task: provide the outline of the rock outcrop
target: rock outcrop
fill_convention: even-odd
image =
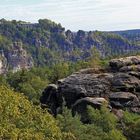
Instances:
[[[73,112],[77,112],[84,116],[85,112],[85,108],[89,105],[90,105],[95,108],[100,108],[104,101],[108,104],[109,108],[113,110],[117,110],[121,113],[121,110],[128,110],[140,114],[140,69],[138,69],[140,62],[140,57],[138,56],[134,56],[130,57],[111,60],[109,63],[109,68],[107,69],[85,69],[73,74],[66,78],[58,81],[57,87],[53,90],[49,90],[51,86],[51,85],[47,87],[47,90],[44,90],[43,94],[41,98],[41,103],[46,104],[51,108],[55,103],[55,107],[53,108],[57,114],[57,110],[63,103],[65,100],[67,108],[72,108]],[[126,67],[137,67],[133,69],[129,69],[121,70]],[[42,98],[44,101],[46,102],[42,102]],[[59,100],[59,99],[63,99],[64,100]]]
[[[134,56],[130,57],[117,59],[114,59],[110,61],[110,64],[111,68],[118,69],[118,70],[123,67],[128,66],[136,65],[140,64],[140,56]]]
[[[27,53],[31,55],[34,60],[35,65],[38,66],[51,65],[49,64],[65,61],[76,62],[82,60],[88,59],[93,56],[93,50],[96,48],[102,58],[120,55],[135,54],[140,52],[139,42],[140,38],[140,30],[125,31],[117,32],[113,32],[91,31],[86,31],[80,30],[75,32],[68,30],[66,31],[61,25],[47,19],[41,19],[36,23],[32,23],[21,21],[15,21],[17,20],[12,21],[1,19],[0,22],[0,35],[6,39],[1,40],[3,42],[0,48],[7,52],[7,49],[10,44],[16,41],[22,41],[25,46]],[[11,52],[13,50],[10,48]],[[5,40],[9,40],[8,42]]]
[[[13,72],[16,72],[22,69],[31,69],[29,68],[33,67],[33,62],[32,57],[30,57],[27,53],[25,49],[23,49],[22,42],[15,42],[12,47],[13,47],[13,50],[9,51],[8,54],[8,62]]]
[[[45,89],[44,90],[42,94],[42,98],[41,96],[40,100],[42,104],[42,108],[48,107],[50,109],[49,112],[55,115],[57,115],[58,111],[58,110],[61,106],[63,101],[62,98],[62,97],[60,94],[59,96],[58,89],[57,85],[53,84],[51,84]],[[46,94],[47,93],[49,94]]]
[[[81,115],[81,120],[84,122],[88,122],[87,107],[90,106],[91,106],[96,109],[100,109],[102,105],[106,105],[110,110],[112,108],[110,107],[112,106],[108,105],[108,101],[106,99],[99,97],[101,98],[97,97],[92,98],[90,97],[87,97],[80,99],[76,101],[74,105],[72,107],[72,112],[74,116],[76,113],[77,113]]]
[[[23,69],[29,69],[33,67],[34,65],[32,57],[28,54],[27,55],[27,51],[23,48],[23,46],[22,42],[15,42],[11,45],[11,49],[5,52],[6,51],[0,50],[0,74],[8,73],[6,72],[9,70],[11,70],[13,73]]]
[[[5,56],[4,52],[2,51],[0,51],[0,74],[5,74],[7,71],[7,63],[8,65],[7,58]]]

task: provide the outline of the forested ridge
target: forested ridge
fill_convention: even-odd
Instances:
[[[57,24],[47,19],[39,20],[39,23],[34,24],[21,21],[8,21],[2,18],[0,21],[0,78],[0,139],[5,140],[85,140],[140,140],[140,116],[137,110],[132,111],[128,110],[131,105],[131,98],[134,97],[134,102],[138,102],[137,98],[139,98],[139,59],[133,58],[134,64],[130,61],[130,66],[126,60],[127,65],[120,70],[119,73],[125,72],[117,77],[117,72],[110,71],[110,59],[114,58],[118,58],[131,55],[138,55],[140,50],[139,39],[140,34],[139,30],[135,31],[104,32],[96,31],[85,32],[81,30],[77,32],[66,31],[60,24]],[[98,85],[98,79],[95,77],[103,79],[104,75],[108,77],[105,84],[109,78],[107,72],[113,73],[116,77],[115,85],[119,80],[123,80],[119,83],[121,87],[117,87],[126,92],[136,92],[136,96],[129,93],[125,100],[127,101],[128,109],[119,110],[119,115],[115,111],[117,110],[111,110],[110,106],[103,104],[100,109],[95,108],[89,105],[87,108],[85,122],[81,119],[81,115],[78,113],[73,113],[72,109],[67,104],[67,100],[59,107],[55,102],[57,98],[56,94],[53,98],[50,95],[54,89],[47,94],[48,98],[44,98],[45,91],[49,86],[57,89],[57,84],[63,86],[63,81],[71,76],[75,80],[81,80],[85,81],[85,85],[89,83],[86,80],[81,77],[74,77],[81,69],[85,69],[80,73],[85,74],[87,72],[84,78],[86,77],[93,78],[89,75],[93,72],[94,84],[99,91],[91,88],[92,91],[98,92],[102,91],[102,85]],[[78,100],[80,96],[84,98],[83,91],[75,83],[77,91],[73,92],[75,93],[80,91],[82,94],[75,95]],[[54,101],[54,103],[57,107],[57,113],[53,114],[51,111],[53,102],[49,103],[49,101]],[[124,64],[119,60],[120,63],[116,66],[120,67]],[[46,101],[47,100],[48,104],[41,102],[42,98]],[[67,94],[71,99],[75,96]],[[121,105],[117,102],[116,107]],[[90,88],[89,84],[86,89]],[[70,85],[70,88],[75,87]],[[63,91],[63,88],[58,91]],[[114,91],[113,87],[110,88]],[[125,98],[123,95],[121,98]],[[134,104],[135,109],[136,104]]]
[[[139,30],[134,31],[114,32],[89,31],[89,32],[84,31],[80,30],[76,32],[74,32],[67,30],[59,24],[47,19],[41,19],[36,23],[31,23],[20,21],[12,20],[14,21],[8,21],[4,19],[0,19],[0,46],[1,52],[3,52],[9,63],[10,66],[9,57],[9,53],[11,53],[11,50],[16,50],[16,46],[21,47],[26,51],[27,55],[31,57],[31,62],[36,66],[52,65],[53,64],[64,61],[70,61],[75,62],[79,60],[84,60],[89,58],[92,54],[92,49],[95,48],[100,52],[100,56],[104,58],[105,57],[134,54],[139,53],[140,48],[139,47],[139,38],[140,34]],[[25,60],[29,62],[29,59]],[[15,46],[15,42],[17,42],[16,44]],[[32,66],[31,64],[28,65]]]

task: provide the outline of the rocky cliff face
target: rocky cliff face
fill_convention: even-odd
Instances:
[[[65,99],[65,101],[67,106],[73,110],[73,113],[78,112],[84,117],[87,105],[91,105],[95,108],[100,108],[102,104],[107,104],[107,106],[117,114],[120,114],[117,112],[122,112],[122,110],[128,110],[132,112],[139,113],[140,115],[140,56],[133,56],[131,57],[111,60],[109,64],[109,68],[105,69],[85,69],[73,74],[66,78],[61,80],[59,80],[57,85],[51,85],[45,89],[40,100],[42,104],[43,105],[47,105],[51,110],[53,114],[57,114],[58,111],[61,107]]]
[[[33,61],[32,57],[30,57],[27,53],[25,49],[24,50],[21,42],[15,42],[11,47],[11,49],[9,51],[5,52],[2,50],[1,49],[0,60],[0,72],[1,74],[5,73],[9,70],[13,70],[11,71],[16,72],[22,69],[31,69],[29,68],[33,67],[34,63],[33,65]]]
[[[86,60],[90,58],[90,57],[94,55],[93,48],[96,48],[102,58],[106,57],[122,55],[130,55],[140,53],[139,40],[140,42],[140,31],[138,30],[129,32],[127,30],[125,33],[121,32],[110,32],[90,31],[86,31],[80,30],[76,32],[73,32],[69,30],[66,31],[61,25],[46,19],[40,20],[34,24],[26,22],[18,21],[9,21],[2,19],[0,21],[0,49],[7,50],[8,45],[16,41],[22,41],[24,48],[27,52],[27,53],[31,55],[35,63],[35,65],[42,66],[53,64],[64,61],[70,61],[75,62],[79,60]]]

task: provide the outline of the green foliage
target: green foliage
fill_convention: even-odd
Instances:
[[[97,51],[96,47],[93,47],[91,50],[91,57],[89,62],[90,66],[90,67],[95,68],[99,68],[100,67],[100,63],[101,59],[100,58],[100,54],[98,50]]]
[[[9,41],[7,37],[0,35],[0,50],[4,50],[5,51],[9,50],[11,46],[9,45],[11,45],[11,41],[10,40]]]
[[[39,103],[39,99],[41,95],[43,89],[48,85],[48,81],[47,79],[43,79],[39,76],[38,76],[31,72],[24,70],[18,72],[13,74],[14,73],[9,73],[6,77],[7,82],[13,89],[14,87],[14,90],[24,94],[25,95],[30,99],[28,100],[32,100],[33,102],[38,104]]]
[[[65,107],[63,107],[63,111],[61,115],[59,114],[57,117],[59,124],[60,127],[62,131],[67,132],[76,133],[74,134],[78,133],[73,131],[75,130],[80,131],[78,129],[81,124],[82,124],[80,120],[80,117],[77,116],[73,117],[71,111],[72,110],[69,110]]]
[[[98,110],[91,108],[93,107],[88,107],[88,110],[89,118],[91,121],[91,123],[95,124],[95,125],[100,127],[101,126],[104,132],[108,132],[116,128],[117,124],[117,119],[115,115],[109,112],[109,110],[105,107],[104,106],[100,109],[102,110]]]
[[[117,118],[111,113],[110,113],[108,109],[104,107],[100,110],[96,110],[88,106],[88,116],[91,121],[90,124],[83,124],[80,120],[80,116],[72,116],[71,111],[64,107],[62,114],[57,116],[57,120],[60,130],[64,133],[61,133],[61,139],[66,140],[64,139],[73,140],[89,140],[87,139],[96,140],[127,140],[123,135],[121,130],[118,125]],[[48,83],[56,82],[59,78],[63,78],[75,71],[79,70],[81,68],[88,67],[89,64],[82,61],[74,64],[70,63],[61,63],[50,67],[38,68],[34,68],[29,71],[24,70],[16,73],[8,73],[8,75],[0,77],[0,85],[4,85],[11,87],[16,91],[20,91],[18,92],[23,93],[35,104],[39,104],[39,98],[43,89],[45,88]],[[33,136],[36,130],[34,128],[30,130],[28,129],[34,125],[30,124],[27,120],[27,124],[23,119],[22,123],[21,119],[22,114],[18,112],[18,106],[22,111],[26,110],[18,105],[14,111],[14,105],[20,102],[22,107],[24,102],[27,105],[26,101],[27,101],[26,97],[4,87],[1,88],[2,95],[7,95],[6,97],[0,97],[1,101],[9,97],[9,92],[12,97],[5,103],[12,101],[10,107],[8,111],[12,111],[11,115],[8,116],[13,120],[8,120],[10,118],[3,118],[3,122],[1,127],[2,131],[2,137],[14,139],[16,137],[25,137],[25,139],[46,139],[43,133],[46,133],[42,130],[43,124],[38,125],[36,122],[36,128],[40,130]],[[122,121],[121,127],[123,128],[123,131],[129,140],[135,139],[138,140],[139,136],[139,122],[140,118],[139,115],[133,114],[125,111],[124,117]],[[29,105],[30,103],[34,109],[39,111],[43,118],[44,113],[39,109],[33,105],[28,101]],[[28,110],[24,111],[24,116],[27,118],[29,114]],[[24,130],[20,130],[19,125],[26,127]],[[15,99],[13,96],[19,96],[20,98]],[[0,110],[3,110],[3,105],[2,107],[0,103]],[[29,112],[33,112],[28,106]],[[34,115],[38,117],[38,114],[34,113]],[[16,110],[17,112],[13,114]],[[3,114],[5,112],[0,112]],[[14,118],[10,117],[15,116]],[[6,94],[8,91],[8,96],[7,94]]]
[[[123,136],[122,132],[116,129],[115,130],[111,130],[106,137],[103,138],[103,140],[128,140]]]
[[[3,86],[0,86],[0,133],[0,139],[9,139],[13,140],[20,139],[25,140],[29,139],[40,140],[61,140],[62,136],[62,134],[59,128],[58,128],[54,118],[46,111],[42,111],[39,107],[35,106],[31,103],[22,95],[18,93],[16,93],[9,89]]]
[[[135,34],[132,42],[127,39],[127,35],[120,35],[113,33],[101,32],[97,31],[91,32],[78,31],[77,33],[72,33],[71,31],[67,31],[59,24],[47,19],[41,19],[35,24],[30,23],[26,22],[13,20],[14,21],[8,21],[4,19],[1,19],[0,30],[0,49],[6,52],[11,49],[11,44],[16,41],[21,41],[25,50],[27,51],[28,55],[32,56],[36,66],[45,66],[67,61],[74,62],[87,59],[87,58],[91,57],[91,64],[94,68],[98,64],[98,60],[96,56],[100,53],[101,57],[125,55],[125,54],[130,55],[134,54],[139,53],[139,40],[136,40],[140,33]],[[99,53],[94,49],[97,48],[98,52]]]
[[[140,138],[140,115],[132,113],[130,113],[126,111],[124,114],[123,121],[122,119],[125,134],[128,139],[129,140],[139,140]]]
[[[40,27],[49,31],[52,31],[57,32],[57,30],[62,29],[60,30],[64,30],[60,24],[55,24],[57,23],[50,21],[52,20],[44,19],[40,19],[39,21]]]
[[[51,83],[55,83],[58,81],[56,80],[62,79],[76,71],[81,70],[79,69],[88,67],[88,63],[80,61],[77,63],[60,63],[53,65],[49,67],[43,67],[33,68],[30,70],[25,70],[19,71],[15,73],[9,72],[8,74],[4,75],[0,75],[0,85],[4,85],[8,86],[21,93],[25,93],[23,94],[26,95],[30,101],[31,101],[35,104],[39,104],[39,100],[43,90]]]
[[[0,85],[4,85],[8,87],[10,85],[8,85],[6,77],[2,75],[0,75]]]
[[[117,130],[117,121],[114,115],[110,113],[107,109],[104,108],[99,111],[100,110],[96,110],[91,107],[88,108],[89,114],[91,121],[91,123],[89,124],[84,124],[80,121],[80,117],[76,115],[76,116],[73,117],[71,113],[71,111],[64,107],[63,109],[63,113],[62,114],[57,116],[58,123],[60,128],[63,132],[72,133],[76,139],[77,140],[115,140],[126,140],[122,133],[118,128]],[[105,111],[107,112],[104,112]]]
[[[136,122],[130,125],[126,128],[126,136],[127,136],[129,140],[139,140],[140,138],[140,117]]]
[[[58,80],[64,78],[70,74],[69,69],[69,65],[66,63],[61,63],[57,64],[51,67],[51,74],[49,76],[50,81],[53,83],[54,83]]]
[[[46,19],[40,20],[38,24],[32,24],[21,21],[7,21],[2,18],[0,28],[0,50],[4,51],[7,58],[7,51],[11,51],[11,44],[16,41],[22,41],[24,49],[28,51],[26,52],[33,57],[36,66],[41,66],[37,68],[33,68],[29,71],[23,70],[16,73],[9,73],[6,75],[0,77],[0,85],[5,85],[0,87],[0,139],[9,139],[14,140],[18,139],[53,140],[124,140],[126,139],[119,128],[116,117],[105,108],[100,110],[96,110],[90,107],[88,109],[88,115],[91,122],[90,124],[83,124],[80,120],[80,116],[77,115],[73,117],[70,110],[64,108],[62,114],[57,116],[57,124],[53,117],[46,111],[39,108],[41,107],[34,106],[39,104],[39,99],[43,89],[50,83],[56,83],[58,79],[61,79],[83,68],[93,67],[94,68],[103,67],[108,65],[108,59],[100,60],[100,55],[112,57],[118,57],[127,54],[125,55],[135,54],[135,52],[125,53],[123,46],[134,47],[138,46],[134,36],[132,44],[132,42],[121,36],[110,33],[105,33],[97,31],[87,33],[86,36],[84,31],[80,31],[76,34],[71,33],[67,36],[64,28],[60,25]],[[125,112],[121,126],[128,140],[133,140],[131,139],[139,140],[140,136],[140,119],[139,115]],[[131,38],[129,34],[127,37]],[[57,125],[58,122],[59,128]]]
[[[125,125],[129,125],[133,124],[138,120],[140,119],[140,115],[128,112],[129,111],[125,111],[124,115],[123,116],[123,123],[124,121]]]

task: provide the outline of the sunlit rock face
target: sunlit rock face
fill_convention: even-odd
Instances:
[[[0,61],[0,74],[4,73],[3,72],[2,68],[3,66],[3,64],[1,60]]]
[[[9,70],[11,70],[13,73],[23,69],[29,69],[33,67],[34,65],[32,57],[29,55],[25,49],[23,49],[22,42],[14,42],[16,43],[12,44],[11,49],[5,52],[2,50],[0,50],[0,74],[4,74],[5,73]]]
[[[3,74],[7,72],[7,59],[4,54],[3,50],[1,50],[0,53],[0,74]]]
[[[57,109],[61,107],[61,105],[65,102],[66,106],[76,112],[80,113],[82,115],[86,113],[82,113],[88,105],[90,105],[95,108],[100,108],[104,102],[106,102],[109,109],[116,110],[115,112],[122,110],[126,110],[140,114],[140,69],[138,68],[140,63],[140,57],[133,56],[133,57],[122,58],[120,59],[111,60],[107,69],[85,69],[75,73],[69,76],[64,79],[58,81],[55,92],[50,90],[44,90],[41,100],[42,103],[47,105],[50,106],[55,103],[53,101],[55,101],[56,108],[53,108],[53,111],[57,112]],[[122,71],[122,68],[127,67],[133,67],[131,66],[135,67],[132,69],[126,69]],[[46,88],[50,89],[50,86]],[[64,100],[59,100],[60,98]]]
[[[31,57],[27,54],[26,50],[24,50],[21,42],[15,42],[13,45],[13,50],[9,51],[8,56],[8,62],[10,65],[13,72],[16,72],[22,69],[28,69],[32,67],[33,67],[33,61]]]

